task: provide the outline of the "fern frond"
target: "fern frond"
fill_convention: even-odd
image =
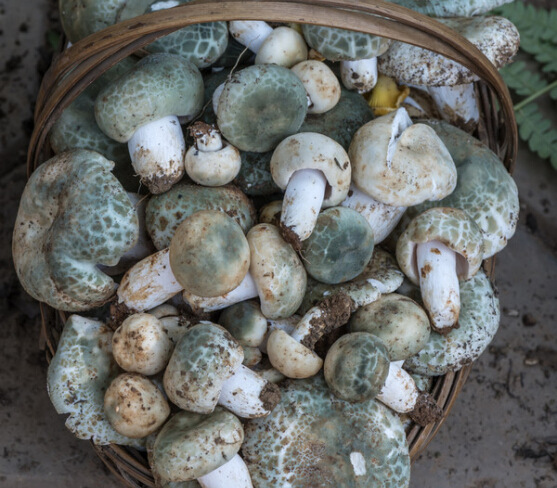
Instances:
[[[522,61],[517,61],[501,69],[500,72],[506,84],[519,95],[525,96],[529,96],[543,89],[547,86],[547,82],[537,73],[533,72],[527,68],[526,63]]]
[[[493,10],[494,14],[502,16],[510,20],[517,28],[521,34],[521,47],[529,46],[534,52],[541,41],[550,44],[557,45],[557,11],[551,10],[539,9],[530,4],[526,4],[521,1],[517,1],[512,3],[506,4]],[[525,47],[525,51],[529,52]],[[545,49],[539,47],[537,49]]]
[[[545,119],[539,108],[534,102],[522,108],[516,112],[516,117],[520,138],[527,142],[531,151],[537,153],[542,159],[550,159],[552,166],[557,170],[557,129],[552,128],[551,120]]]

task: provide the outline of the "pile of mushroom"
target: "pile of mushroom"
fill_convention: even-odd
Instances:
[[[69,314],[48,373],[48,391],[57,412],[68,414],[67,427],[78,436],[102,445],[116,443],[146,450],[156,486],[248,487],[369,486],[400,488],[409,486],[410,467],[403,418],[423,425],[441,420],[442,409],[411,373],[435,377],[469,364],[483,352],[498,329],[499,313],[493,286],[481,268],[482,261],[502,249],[515,230],[518,213],[517,189],[496,155],[472,136],[468,113],[439,104],[433,112],[420,102],[419,90],[438,101],[437,86],[451,92],[454,84],[473,94],[473,78],[466,70],[433,53],[387,39],[318,26],[236,21],[191,26],[150,44],[142,60],[126,60],[93,84],[62,116],[51,132],[51,144],[58,154],[34,171],[23,194],[14,232],[14,260],[21,283],[34,298]],[[516,29],[504,19],[481,16],[441,19],[476,43],[500,67],[517,51]],[[188,2],[177,0],[95,7],[88,1],[85,14],[94,16],[86,29],[70,0],[61,3],[64,27],[72,41],[119,20]],[[450,16],[479,14],[452,1],[427,15]],[[382,106],[385,116],[371,111],[387,86],[400,100]],[[79,133],[67,135],[76,116],[83,116]],[[415,9],[430,8],[412,0],[395,1]],[[502,40],[488,34],[494,29],[504,33]],[[409,86],[399,97],[398,86]]]

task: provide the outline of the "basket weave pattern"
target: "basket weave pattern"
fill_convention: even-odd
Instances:
[[[512,173],[517,151],[517,132],[511,100],[506,86],[495,68],[474,45],[444,25],[426,16],[382,0],[316,0],[310,1],[240,0],[198,0],[171,9],[158,11],[117,24],[83,39],[57,56],[43,80],[35,108],[35,127],[28,150],[27,164],[28,174],[49,157],[48,136],[49,130],[65,108],[92,82],[113,65],[157,39],[183,27],[196,23],[235,20],[259,20],[316,24],[359,31],[410,43],[441,54],[465,66],[478,76],[480,81],[476,83],[480,101],[480,124],[475,135],[498,154],[507,170]],[[468,376],[471,366],[466,366],[459,371],[435,378],[431,393],[445,414],[439,422],[423,427],[415,425],[408,434],[411,460],[415,460],[431,440],[447,416]],[[144,454],[131,448],[112,445],[108,446],[93,446],[98,455],[112,472],[127,486],[134,488],[155,487],[154,481]],[[49,361],[55,352],[66,315],[41,303],[42,323],[42,335],[46,344]],[[493,280],[494,258],[484,261],[484,269]]]

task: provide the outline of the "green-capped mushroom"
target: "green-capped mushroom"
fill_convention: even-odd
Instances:
[[[391,2],[430,16],[437,17],[443,17],[474,16],[486,13],[501,5],[511,2],[513,0],[440,0],[433,2],[425,2],[421,0],[390,0]]]
[[[134,246],[138,237],[138,219],[134,208],[124,189],[112,174],[113,163],[96,152],[84,150],[75,150],[59,154],[41,165],[30,177],[22,195],[13,233],[13,258],[18,277],[24,288],[32,297],[58,309],[70,311],[88,310],[101,305],[111,298],[116,288],[114,281],[100,270],[97,265],[111,266],[116,264],[124,254]]]
[[[347,488],[404,488],[409,486],[410,462],[404,429],[397,415],[381,404],[372,400],[358,404],[352,404],[334,397],[327,387],[321,375],[307,380],[290,381],[282,384],[282,400],[269,417],[250,420],[245,427],[245,437],[242,453],[256,487],[324,488],[333,486]]]
[[[66,421],[66,427],[80,439],[89,439],[98,445],[118,444],[123,445],[141,446],[144,442],[119,434],[109,422],[104,410],[104,395],[111,382],[119,373],[118,367],[112,356],[111,350],[112,330],[99,321],[72,314],[66,322],[55,354],[48,368],[47,377],[48,394],[58,414],[70,414]]]
[[[267,332],[268,320],[263,314],[257,302],[248,300],[233,305],[223,310],[219,317],[218,323],[228,330],[237,341],[244,347],[258,347],[262,342]]]
[[[95,104],[95,116],[100,129],[110,137],[121,142],[127,142],[133,166],[142,181],[152,193],[160,193],[166,191],[184,175],[185,142],[178,117],[192,118],[201,110],[203,101],[203,82],[200,72],[195,65],[178,55],[163,53],[147,55],[124,75],[105,87],[98,95]]]
[[[320,213],[313,231],[309,238],[302,243],[301,255],[308,274],[319,281],[332,284],[336,284],[348,281],[360,275],[364,270],[372,256],[374,245],[373,232],[366,220],[357,211],[343,207],[331,207]]]

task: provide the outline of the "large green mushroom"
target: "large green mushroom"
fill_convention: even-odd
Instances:
[[[103,304],[111,298],[117,286],[111,278],[98,269],[98,265],[111,266],[117,264],[121,257],[134,246],[138,237],[138,217],[127,194],[111,172],[114,164],[96,152],[85,150],[74,150],[57,155],[40,166],[30,177],[22,195],[13,233],[13,258],[18,277],[24,288],[32,297],[60,310],[73,311],[89,310]]]

